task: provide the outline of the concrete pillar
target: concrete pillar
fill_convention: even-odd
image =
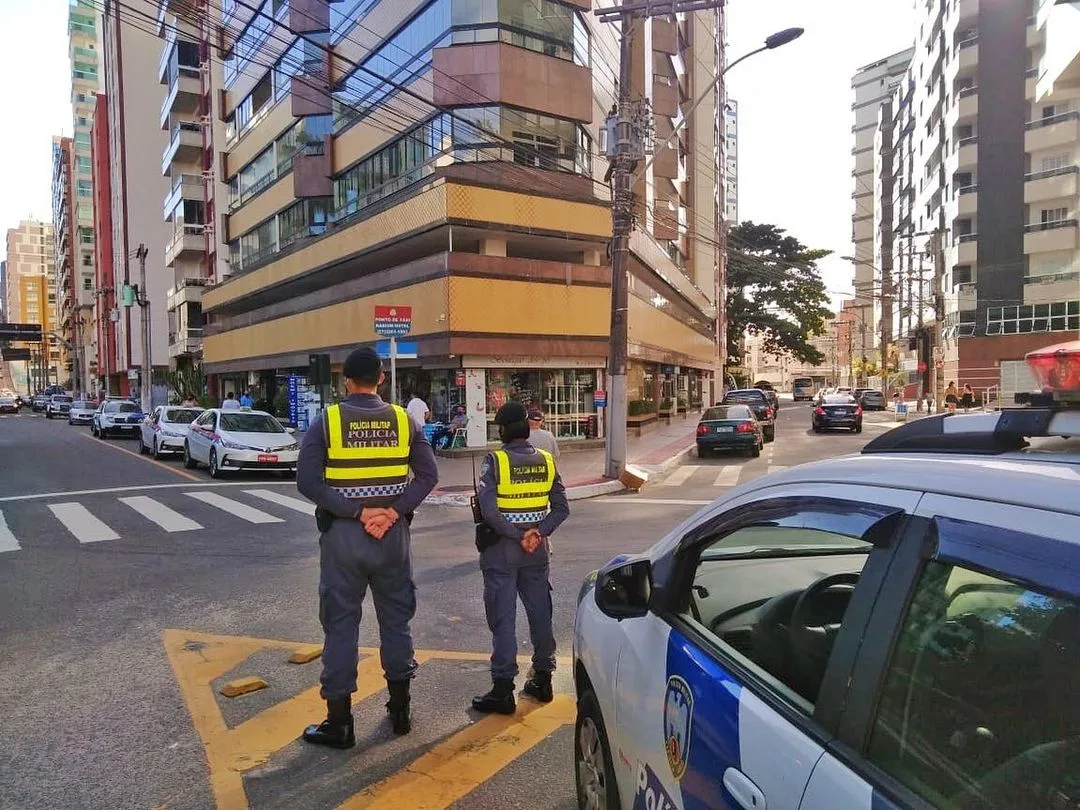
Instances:
[[[469,419],[466,434],[466,445],[470,448],[487,446],[486,399],[486,377],[484,369],[465,369],[465,398],[466,412]]]
[[[481,238],[479,245],[479,253],[482,255],[503,257],[507,257],[507,240],[502,238]]]

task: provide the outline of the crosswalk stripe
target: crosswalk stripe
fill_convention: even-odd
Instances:
[[[119,539],[119,535],[85,508],[82,504],[75,502],[50,504],[49,508],[57,518],[80,543],[89,543]]]
[[[291,497],[266,489],[256,489],[252,490],[244,490],[245,494],[271,502],[294,510],[309,515],[314,515],[315,511],[315,505],[307,501]]]
[[[735,486],[738,482],[743,468],[738,465],[727,465],[722,468],[716,478],[714,484],[717,487],[726,487]]]
[[[120,497],[119,500],[169,533],[202,529],[202,525],[147,496]]]
[[[254,524],[263,524],[284,522],[282,519],[229,498],[224,497],[212,492],[187,492],[186,495],[207,504],[215,507]]]
[[[665,486],[677,486],[682,484],[700,467],[693,465],[685,465],[678,468],[668,476],[666,480],[661,483]]]
[[[0,512],[0,553],[20,550],[21,547],[14,535],[9,528],[2,512]]]

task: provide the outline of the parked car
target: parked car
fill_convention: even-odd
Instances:
[[[20,410],[20,404],[14,395],[0,395],[0,413],[18,414]]]
[[[874,389],[867,389],[857,398],[864,411],[872,410],[879,411],[884,411],[888,407],[884,396],[881,391]]]
[[[763,392],[766,396],[774,410],[774,414],[779,412],[780,406],[780,401],[777,393],[770,383],[766,382],[762,382],[756,383],[754,387]]]
[[[735,488],[638,555],[622,554],[588,577],[580,590],[574,627],[573,666],[577,707],[573,752],[580,808],[742,807],[793,810],[864,810],[869,807],[1048,808],[1080,806],[1076,761],[1080,724],[1080,503],[1076,496],[1080,411],[1056,404],[990,414],[929,416],[874,438],[858,456],[831,459],[782,471]]]
[[[225,471],[256,470],[277,470],[289,475],[295,475],[299,448],[292,428],[286,428],[272,415],[264,411],[225,410],[214,408],[204,412],[191,425],[184,447],[184,463],[189,469],[205,463],[212,478],[219,478]]]
[[[48,401],[48,396],[42,393],[33,395],[31,402],[31,408],[34,413],[45,411]]]
[[[139,428],[144,416],[136,403],[126,399],[110,399],[103,400],[95,412],[91,425],[91,433],[101,439],[105,439],[112,435],[136,436],[139,432]]]
[[[737,389],[729,391],[725,394],[720,404],[725,405],[742,404],[750,406],[754,413],[755,417],[762,425],[764,441],[769,442],[775,440],[775,411],[769,399],[764,392],[759,389],[754,388],[750,389]]]
[[[746,452],[754,458],[760,455],[764,442],[763,428],[748,405],[720,405],[707,409],[702,415],[696,431],[696,443],[699,458],[703,458],[711,452],[721,450],[738,450]]]
[[[167,453],[182,453],[192,423],[205,412],[200,408],[185,408],[177,406],[157,406],[143,421],[140,426],[140,452],[151,454],[156,459]]]
[[[69,412],[74,400],[72,396],[65,394],[54,394],[49,399],[46,405],[45,415],[47,419],[58,418],[65,418]]]
[[[92,424],[96,407],[92,401],[81,399],[73,401],[68,412],[68,425],[85,424]]]
[[[824,397],[822,403],[812,410],[812,429],[816,433],[831,429],[842,428],[858,433],[862,432],[863,414],[862,408],[853,397],[847,394],[832,394]]]

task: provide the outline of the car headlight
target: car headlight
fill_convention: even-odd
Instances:
[[[219,443],[223,448],[230,449],[243,450],[248,449],[246,446],[226,439],[222,437],[219,438]]]
[[[284,446],[279,449],[282,451],[295,451],[299,449],[299,444],[295,442],[288,445]]]

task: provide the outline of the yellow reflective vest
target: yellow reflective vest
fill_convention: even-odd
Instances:
[[[498,471],[498,479],[496,487],[497,508],[509,522],[516,525],[540,523],[550,511],[549,497],[556,474],[556,466],[551,453],[538,449],[532,459],[524,460],[520,455],[513,459],[507,450],[498,450],[493,452]]]
[[[405,489],[409,478],[409,460],[411,437],[411,426],[406,411],[398,405],[387,405],[379,411],[355,408],[346,404],[334,404],[325,411],[326,461],[323,474],[326,482],[345,497],[357,500],[365,507],[390,506]]]

